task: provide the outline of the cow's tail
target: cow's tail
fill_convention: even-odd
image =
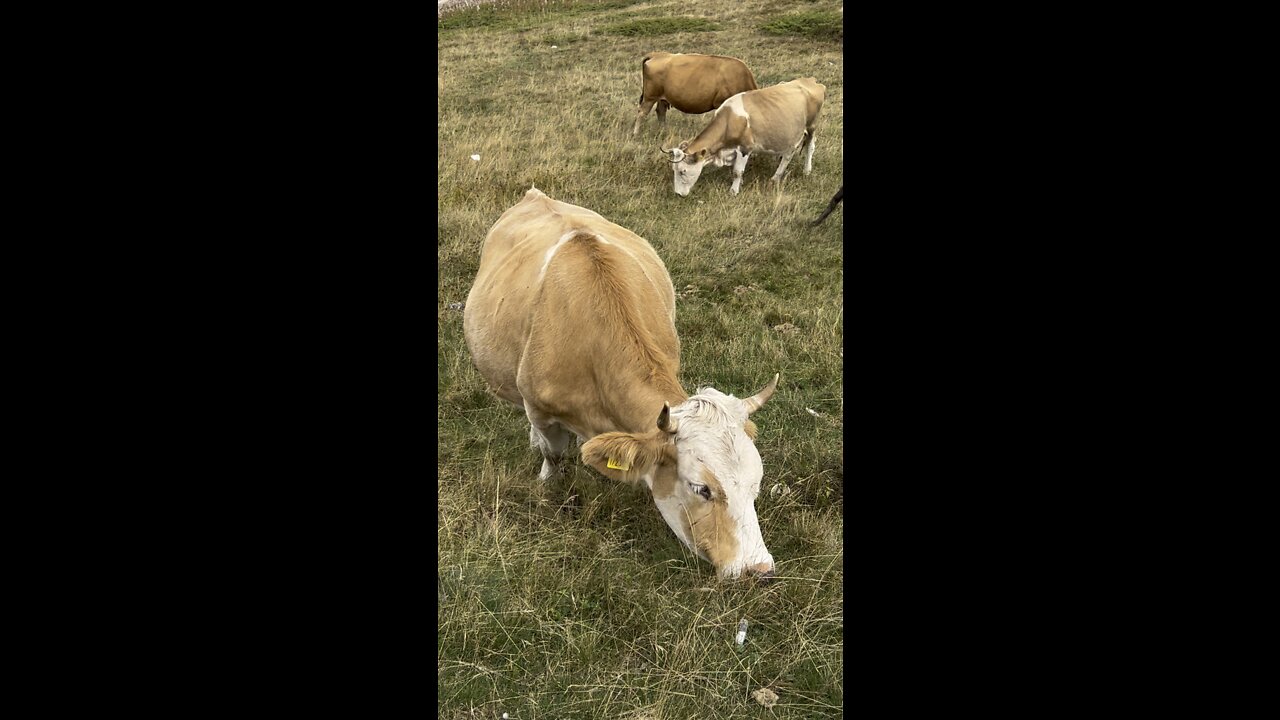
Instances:
[[[810,224],[815,227],[820,224],[832,213],[835,208],[843,199],[843,186],[842,186],[833,197],[825,211],[817,219]]]
[[[641,76],[642,88],[645,81],[646,69],[646,63],[656,55],[656,51],[645,54],[642,58],[641,65]],[[644,100],[643,88],[642,93],[637,102],[637,104],[643,104]]]
[[[646,66],[647,62],[653,58],[657,53],[656,51],[648,53],[642,57],[641,66],[641,74],[643,80],[646,74]]]

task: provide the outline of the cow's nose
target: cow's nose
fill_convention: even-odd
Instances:
[[[755,576],[760,582],[766,582],[772,579],[775,575],[773,566],[768,563],[760,563],[747,567],[748,571]]]

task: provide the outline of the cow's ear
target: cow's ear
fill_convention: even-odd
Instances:
[[[682,150],[686,150],[690,142],[691,141],[685,140],[687,141],[682,141],[678,146],[678,148]]]
[[[757,427],[753,421],[749,419],[746,419],[744,427],[744,431],[753,442],[756,439],[758,431]]]
[[[661,456],[662,440],[658,437],[660,430],[642,435],[618,432],[603,433],[594,437],[581,446],[581,454],[583,461],[610,479],[625,482],[634,483],[653,469]]]

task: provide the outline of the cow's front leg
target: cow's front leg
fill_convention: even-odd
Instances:
[[[563,458],[573,435],[561,425],[540,414],[526,409],[531,425],[530,435],[531,445],[541,451],[544,459],[539,475],[540,480],[547,480],[560,474],[563,469]]]
[[[748,154],[738,150],[733,163],[733,182],[731,188],[731,193],[735,195],[739,193],[743,174],[749,158]]]
[[[659,124],[665,128],[666,126],[666,119],[667,111],[670,107],[670,104],[665,100],[658,100],[656,108],[656,112]]]
[[[806,175],[810,175],[812,168],[812,159],[816,142],[816,138],[814,133],[811,130],[808,135],[808,142],[806,150],[804,173]]]

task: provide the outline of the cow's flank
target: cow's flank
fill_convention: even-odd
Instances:
[[[712,111],[735,94],[758,88],[754,76],[744,62],[739,59],[725,56],[694,54],[674,54],[663,52],[650,52],[643,57],[641,65],[642,92],[632,135],[638,134],[642,122],[656,103],[659,123],[664,124],[667,106],[688,114],[700,114]]]

